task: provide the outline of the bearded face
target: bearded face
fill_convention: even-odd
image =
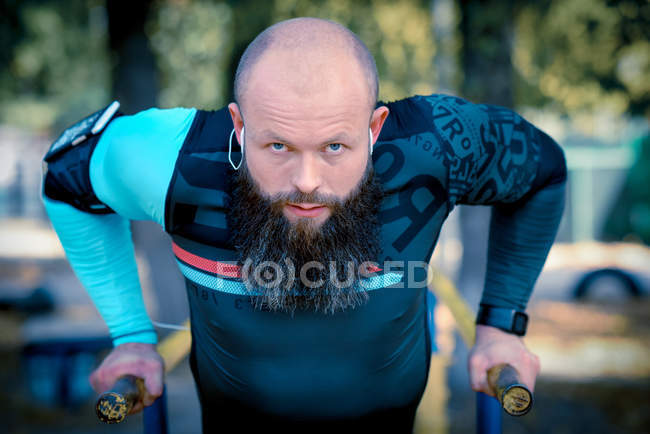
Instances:
[[[291,312],[302,309],[331,313],[355,307],[367,300],[367,294],[359,283],[365,272],[367,263],[376,261],[381,252],[379,238],[380,227],[377,217],[383,194],[370,163],[357,187],[345,198],[296,191],[266,196],[251,177],[245,162],[233,179],[232,198],[228,221],[232,236],[232,244],[237,251],[244,283],[253,296],[253,302],[257,308]],[[318,203],[329,208],[330,216],[320,225],[310,218],[302,218],[292,223],[282,212],[287,203]]]

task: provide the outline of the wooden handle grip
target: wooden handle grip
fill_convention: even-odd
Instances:
[[[520,416],[526,414],[532,408],[533,400],[533,396],[529,389],[520,382],[519,375],[516,369],[510,365],[506,364],[500,364],[488,370],[488,384],[496,396],[504,410],[509,414],[515,416]]]
[[[96,404],[96,412],[98,417],[102,422],[110,424],[121,422],[137,402],[142,399],[144,391],[144,383],[142,379],[134,376],[129,375],[119,378],[110,390],[100,395]]]
[[[98,399],[96,405],[96,411],[100,420],[106,423],[118,423],[122,421],[137,402],[142,399],[145,389],[143,380],[137,377],[128,375],[118,379],[112,389],[102,394]],[[182,325],[188,330],[182,330],[176,331],[167,337],[156,347],[164,362],[165,372],[172,370],[190,352],[191,342],[190,322],[187,319]]]

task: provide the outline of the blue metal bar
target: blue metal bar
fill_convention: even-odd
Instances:
[[[144,434],[167,434],[168,432],[167,416],[166,393],[166,387],[163,387],[163,393],[151,406],[145,407],[143,416],[144,426]]]
[[[434,314],[437,301],[435,296],[429,289],[426,296],[427,316],[428,331],[430,340],[431,352],[433,354],[437,353],[438,349],[436,339],[436,329],[435,318]]]
[[[495,398],[477,391],[477,434],[501,434],[502,430],[502,410],[499,401]]]

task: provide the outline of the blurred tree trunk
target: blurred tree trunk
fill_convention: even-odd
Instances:
[[[148,0],[133,2],[128,2],[117,0],[107,0],[107,6],[109,41],[110,50],[115,60],[115,66],[113,72],[113,96],[121,102],[121,110],[126,113],[134,113],[155,106],[157,101],[158,85],[156,62],[144,30],[145,25],[152,1]]]
[[[462,96],[473,102],[494,104],[509,107],[513,106],[513,73],[511,61],[514,4],[512,0],[460,0],[461,20],[460,26],[463,42],[461,61],[464,77],[461,86]],[[486,267],[490,208],[482,206],[462,206],[459,211],[463,254],[458,283],[459,287],[472,304],[476,305],[482,291]]]
[[[128,2],[117,0],[107,0],[107,8],[110,50],[115,59],[115,67],[113,71],[113,97],[121,102],[121,111],[130,114],[153,107],[157,105],[158,85],[157,69],[155,58],[144,30],[152,2],[151,0]],[[173,323],[179,323],[186,319],[189,313],[184,287],[184,281],[177,267],[172,253],[170,240],[158,224],[150,221],[133,221],[132,226],[133,238],[138,255],[146,260],[148,274],[139,276],[144,287],[150,284],[156,304],[154,320]]]
[[[233,87],[236,70],[241,56],[250,42],[260,33],[272,24],[272,13],[275,5],[275,1],[239,0],[229,0],[233,13],[233,46],[231,58],[228,68],[224,76],[225,84],[224,89],[228,89],[226,94],[229,101],[234,101],[234,91]]]
[[[513,103],[513,70],[511,60],[511,54],[513,42],[513,26],[514,4],[513,0],[461,0],[461,29],[463,41],[462,60],[464,75],[462,86],[463,96],[477,103],[487,103],[511,107]]]

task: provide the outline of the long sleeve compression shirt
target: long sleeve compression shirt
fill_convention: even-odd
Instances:
[[[375,147],[373,158],[377,172],[389,194],[380,216],[386,228],[385,259],[427,260],[442,222],[456,203],[494,205],[490,236],[489,257],[483,303],[523,310],[554,238],[563,208],[565,168],[561,150],[550,138],[510,110],[484,105],[477,105],[452,97],[433,95],[426,97],[415,97],[389,104],[390,115]],[[177,168],[179,154],[196,121],[197,110],[191,109],[152,110],[115,119],[104,132],[89,162],[90,179],[97,197],[118,213],[101,216],[86,214],[67,204],[44,198],[46,208],[74,270],[88,291],[108,326],[115,345],[127,342],[156,342],[156,337],[144,308],[127,220],[152,220],[169,230],[166,220],[168,188]],[[215,143],[226,142],[232,126],[224,124]],[[197,155],[207,161],[214,157]]]

